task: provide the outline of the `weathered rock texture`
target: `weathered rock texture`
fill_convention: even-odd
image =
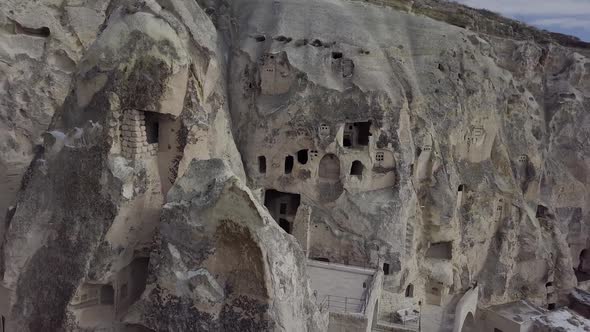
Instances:
[[[302,281],[306,279],[304,255],[295,239],[282,231],[266,210],[219,158],[209,161],[193,162],[185,175],[179,179],[168,195],[168,202],[163,209],[158,245],[150,258],[154,269],[152,282],[148,284],[146,293],[125,320],[160,331],[171,329],[189,331],[196,327],[205,331],[259,331],[276,330],[299,331],[320,331],[326,329],[327,317],[321,318],[308,288]]]
[[[7,290],[8,326],[17,331],[48,331],[89,329],[218,330],[322,330],[325,320],[308,295],[304,258],[386,269],[379,311],[380,320],[420,299],[439,306],[477,281],[482,307],[525,298],[540,305],[559,302],[580,277],[590,272],[589,236],[590,176],[590,49],[587,43],[565,36],[543,32],[489,13],[437,1],[243,0],[48,1],[42,2],[7,0],[0,8],[0,207],[0,284]],[[270,221],[269,213],[297,242]],[[191,160],[220,159],[193,164],[183,179]],[[413,299],[403,293],[412,284]]]

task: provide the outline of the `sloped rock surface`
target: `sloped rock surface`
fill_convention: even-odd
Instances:
[[[320,315],[306,282],[305,258],[295,238],[283,232],[267,212],[221,159],[204,161],[193,161],[185,174],[169,192],[168,201],[163,210],[159,244],[151,258],[153,275],[142,298],[128,315],[126,320],[158,331],[172,329],[184,331],[193,329],[209,331],[321,331],[327,328],[327,318]]]
[[[486,12],[434,0],[336,1],[198,0],[92,1],[76,0],[39,2],[6,0],[0,8],[0,292],[9,293],[0,304],[11,331],[100,330],[224,330],[322,330],[326,326],[309,297],[303,264],[306,257],[344,264],[387,269],[380,301],[380,320],[424,297],[433,302],[446,291],[452,298],[477,281],[482,306],[527,299],[539,305],[549,304],[548,284],[560,296],[579,283],[576,277],[590,272],[589,229],[590,52],[587,44],[566,36],[543,32]],[[263,198],[271,190],[282,199],[296,197],[297,204],[290,216],[274,217],[288,229],[294,223],[308,223],[294,231],[297,241],[282,232],[268,214],[282,214]],[[103,311],[92,312],[76,301],[98,288],[106,294]],[[403,290],[412,284],[414,298],[406,298]]]

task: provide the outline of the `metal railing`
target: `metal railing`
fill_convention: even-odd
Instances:
[[[331,312],[356,313],[362,313],[365,302],[365,300],[361,299],[346,297],[331,295],[326,295],[323,299],[320,305],[321,308],[327,308]]]

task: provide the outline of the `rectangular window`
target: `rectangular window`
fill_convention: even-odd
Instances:
[[[259,156],[258,159],[259,173],[261,174],[265,174],[266,172],[266,160],[265,156]]]
[[[294,164],[294,160],[293,156],[288,156],[285,158],[284,173],[287,174],[291,174]]]
[[[383,263],[383,267],[384,275],[389,275],[390,271],[389,270],[389,264],[387,263]]]
[[[145,127],[147,143],[150,144],[159,143],[159,117],[158,113],[150,112],[145,112]]]

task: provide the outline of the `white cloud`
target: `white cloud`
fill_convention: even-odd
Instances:
[[[583,39],[590,41],[590,0],[453,0],[475,8],[484,8],[503,15],[523,20],[527,23],[544,29],[562,32],[568,34],[574,34]]]
[[[516,15],[529,16],[577,16],[590,15],[590,0],[458,0],[458,2],[477,8],[484,8],[499,13],[512,16]]]
[[[547,18],[535,19],[529,22],[530,24],[545,27],[558,27],[566,29],[579,29],[590,30],[590,19],[585,19],[570,17],[563,17],[561,18]]]

